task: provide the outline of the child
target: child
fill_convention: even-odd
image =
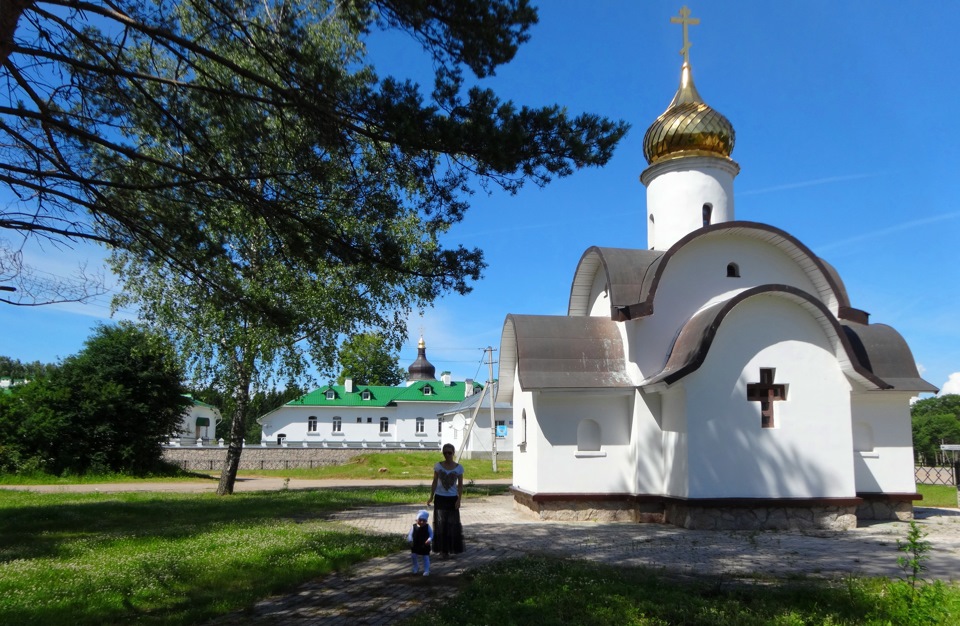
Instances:
[[[411,544],[411,555],[414,575],[419,572],[417,555],[422,555],[423,559],[423,576],[429,576],[430,572],[430,554],[433,537],[433,531],[428,523],[429,513],[427,510],[419,510],[416,521],[408,535],[407,539]]]

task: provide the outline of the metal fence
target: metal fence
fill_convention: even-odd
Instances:
[[[942,485],[955,486],[960,485],[960,461],[952,466],[915,466],[915,480],[917,484],[932,485]]]
[[[282,470],[302,468],[311,468],[328,466],[336,464],[328,461],[309,459],[254,459],[248,462],[242,462],[240,469],[249,470]],[[168,462],[178,466],[185,471],[219,471],[223,469],[223,459],[176,459]]]

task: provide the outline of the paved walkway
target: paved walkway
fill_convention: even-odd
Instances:
[[[853,574],[895,577],[903,574],[897,563],[897,540],[905,537],[908,525],[902,522],[879,523],[847,531],[787,532],[693,531],[660,524],[539,522],[513,510],[511,496],[499,496],[466,501],[461,512],[468,540],[467,553],[445,560],[434,558],[430,578],[410,574],[408,552],[375,559],[349,570],[304,585],[291,594],[265,599],[247,611],[217,620],[217,624],[331,625],[340,624],[394,624],[434,602],[457,594],[459,577],[465,570],[486,565],[500,558],[536,553],[586,559],[612,564],[660,568],[672,574],[733,578],[756,573],[774,576],[801,574],[832,577]],[[960,510],[917,508],[916,516],[932,544],[926,577],[952,581],[960,580]],[[339,512],[330,519],[370,532],[405,534],[420,506],[398,505]]]

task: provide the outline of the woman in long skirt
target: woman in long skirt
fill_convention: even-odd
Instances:
[[[454,460],[455,450],[453,444],[445,444],[442,449],[444,460],[435,464],[430,498],[427,502],[428,506],[434,503],[434,530],[433,551],[445,557],[452,553],[460,553],[464,551],[464,543],[459,511],[462,497],[464,468]]]

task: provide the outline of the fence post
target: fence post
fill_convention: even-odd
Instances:
[[[957,458],[954,462],[953,466],[954,480],[954,484],[957,489],[957,506],[960,507],[960,458]]]

